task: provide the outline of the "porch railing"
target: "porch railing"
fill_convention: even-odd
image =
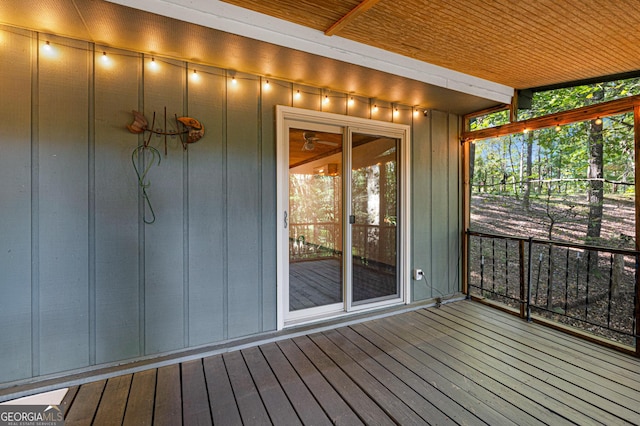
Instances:
[[[540,320],[584,337],[592,336],[594,340],[640,355],[640,311],[638,291],[640,251],[608,248],[521,237],[467,231],[468,296],[513,310],[523,318]]]
[[[291,261],[314,260],[329,257],[339,257],[342,253],[342,229],[340,223],[328,222],[320,222],[316,223],[290,223],[289,228],[289,252]],[[351,228],[352,232],[352,255],[363,263],[395,267],[397,250],[396,243],[396,225],[353,224]]]

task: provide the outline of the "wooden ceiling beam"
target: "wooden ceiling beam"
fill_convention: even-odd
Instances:
[[[358,16],[371,8],[377,4],[381,0],[363,0],[361,3],[337,21],[323,33],[328,36],[333,36],[350,22],[354,20]]]
[[[462,142],[509,135],[526,131],[530,131],[583,121],[591,120],[633,111],[635,107],[640,105],[640,95],[635,95],[594,105],[591,105],[567,111],[543,116],[521,121],[514,122],[490,128],[472,131],[466,130],[462,132],[461,137]],[[479,116],[474,114],[470,114],[467,116]]]

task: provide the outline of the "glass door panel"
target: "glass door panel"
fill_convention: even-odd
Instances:
[[[289,212],[288,223],[289,263],[288,308],[289,312],[325,307],[337,304],[342,309],[344,299],[343,270],[343,207],[342,185],[343,145],[343,134],[313,131],[299,128],[289,128]]]
[[[351,225],[352,289],[352,305],[368,303],[399,297],[398,260],[398,159],[399,139],[358,133],[352,133],[351,213],[349,220]]]

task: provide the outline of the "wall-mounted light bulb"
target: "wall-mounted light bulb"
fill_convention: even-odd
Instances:
[[[149,64],[149,68],[153,70],[157,70],[158,69],[158,65],[153,56]]]
[[[603,122],[603,120],[599,117],[593,122],[597,125],[601,125]]]
[[[267,79],[264,85],[264,88],[267,89],[271,88],[270,87],[269,79],[268,81]]]
[[[354,104],[354,98],[352,97],[350,97],[348,101],[348,105],[351,106],[355,105]]]
[[[418,116],[419,112],[418,108],[414,108],[413,113],[414,117],[417,116]]]
[[[106,52],[103,51],[102,56],[101,58],[104,63],[106,63],[110,60],[109,59]]]
[[[237,80],[235,76],[233,76],[231,81],[232,85],[237,85]]]
[[[374,104],[373,108],[373,112],[377,112],[378,110],[377,104]]]
[[[49,41],[46,41],[44,45],[43,44],[43,49],[46,51],[51,51],[52,49],[52,48]]]
[[[301,95],[300,90],[297,90],[294,96],[296,100],[297,99],[300,99],[301,97]]]
[[[194,81],[198,81],[199,79],[199,75],[197,74],[197,70],[194,69],[192,74],[191,75],[191,79]]]
[[[324,100],[323,98],[323,103],[326,104],[330,103],[329,102],[329,98],[328,95],[325,95]]]
[[[398,108],[395,108],[393,114],[394,116],[398,116],[399,115],[399,111]]]

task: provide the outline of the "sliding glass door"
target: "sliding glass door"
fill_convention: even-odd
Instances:
[[[351,275],[352,290],[351,301],[355,305],[399,297],[398,262],[398,167],[398,140],[389,137],[358,133],[352,133],[351,178],[351,262],[352,266]]]
[[[368,126],[369,120],[345,117],[345,122],[335,123],[335,115],[309,112],[301,112],[313,116],[305,119],[279,118],[279,147],[278,166],[280,219],[283,225],[279,231],[279,296],[280,326],[318,319],[354,311],[406,301],[406,247],[407,213],[406,201],[401,195],[407,186],[408,174],[404,172],[402,154],[408,143],[408,128],[388,123]],[[297,118],[296,109],[286,108]]]

